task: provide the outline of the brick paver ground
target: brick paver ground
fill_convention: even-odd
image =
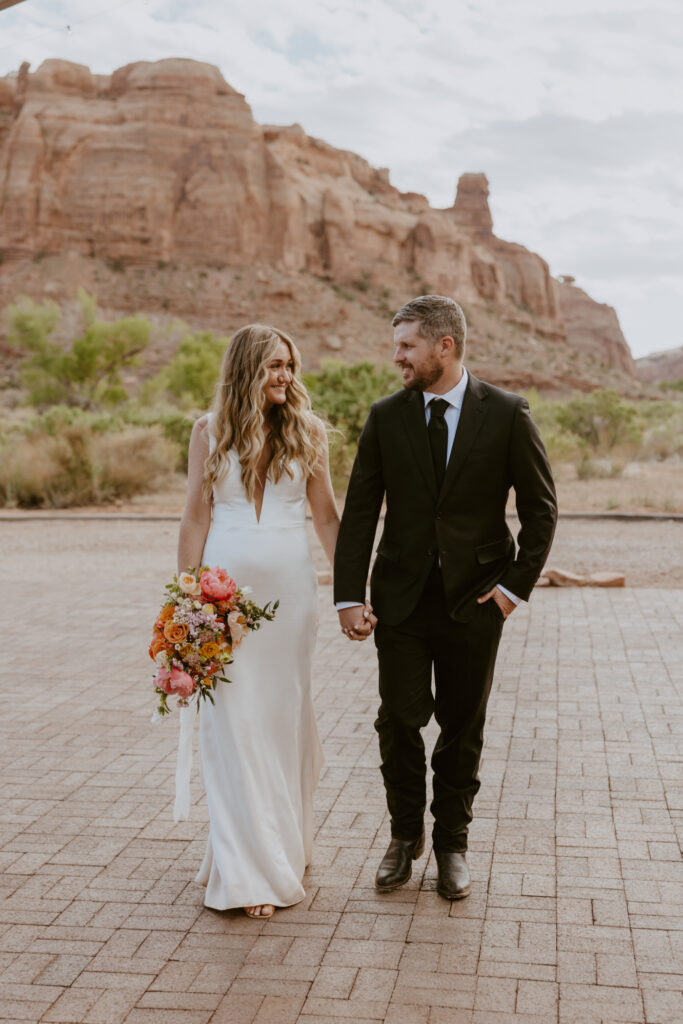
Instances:
[[[388,834],[373,726],[377,701],[373,646],[345,642],[338,632],[327,586],[321,589],[321,618],[315,677],[316,704],[327,764],[317,796],[317,835],[305,902],[263,923],[202,908],[202,890],[193,880],[205,847],[207,812],[197,771],[191,821],[171,822],[176,722],[153,726],[147,636],[173,556],[175,526],[127,523],[0,524],[6,586],[0,613],[3,624],[0,879],[0,1020],[94,1024],[331,1024],[337,1022],[408,1024],[679,1024],[683,1019],[683,896],[679,842],[683,808],[681,767],[683,590],[541,590],[506,625],[488,721],[481,787],[471,836],[472,896],[452,906],[436,894],[434,857],[424,855],[407,887],[380,898],[371,883]]]

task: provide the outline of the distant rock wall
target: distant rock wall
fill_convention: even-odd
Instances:
[[[667,350],[653,353],[645,357],[640,358],[635,362],[636,372],[640,379],[647,382],[674,381],[683,380],[683,346]]]
[[[258,126],[244,97],[228,85],[216,67],[184,59],[130,64],[107,76],[93,75],[87,67],[56,60],[45,61],[34,74],[23,64],[17,75],[0,80],[0,247],[9,263],[47,254],[68,252],[135,265],[172,261],[233,266],[261,263],[340,282],[367,281],[400,287],[408,295],[422,289],[453,295],[470,308],[491,309],[508,324],[581,352],[591,349],[598,361],[633,376],[633,361],[613,310],[554,280],[544,259],[520,246],[494,236],[485,174],[462,175],[453,208],[433,210],[423,195],[398,192],[385,169],[374,169],[363,158],[307,136],[300,127]]]

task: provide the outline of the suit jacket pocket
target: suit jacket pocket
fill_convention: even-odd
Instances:
[[[476,547],[475,552],[476,558],[479,564],[486,564],[507,557],[512,549],[512,540],[509,536],[499,540]]]

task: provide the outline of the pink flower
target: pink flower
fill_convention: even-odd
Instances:
[[[170,671],[170,679],[169,684],[170,688],[170,692],[175,693],[180,697],[187,698],[193,694],[195,687],[195,683],[190,675],[177,667],[173,667]]]
[[[156,686],[168,694],[175,694],[180,697],[185,698],[191,696],[195,689],[195,685],[194,681],[190,675],[182,670],[174,666],[170,670],[165,668],[160,668],[154,681],[155,686]]]
[[[218,567],[212,569],[206,570],[201,574],[200,579],[201,588],[203,596],[209,601],[224,601],[232,599],[237,591],[237,583],[228,575],[226,571]]]
[[[160,667],[154,680],[154,685],[165,692],[170,693],[169,685],[170,681],[170,671],[168,668]]]

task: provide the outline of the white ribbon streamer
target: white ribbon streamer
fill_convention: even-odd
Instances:
[[[188,819],[190,807],[190,783],[193,755],[192,747],[194,718],[196,714],[196,708],[194,704],[179,709],[179,734],[176,771],[176,791],[173,816],[175,822]]]

